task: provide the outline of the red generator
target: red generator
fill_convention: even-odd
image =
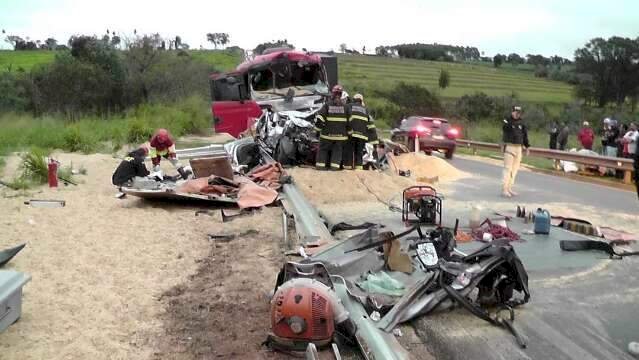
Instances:
[[[413,186],[405,189],[402,194],[402,221],[408,225],[414,224],[427,225],[434,225],[441,226],[442,212],[442,199],[432,186]]]

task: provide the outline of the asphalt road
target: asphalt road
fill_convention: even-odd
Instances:
[[[595,252],[561,253],[554,242],[550,245],[543,240],[531,238],[526,244],[515,246],[529,272],[532,297],[530,303],[517,310],[516,325],[528,340],[528,348],[520,349],[510,334],[479,319],[462,310],[437,314],[417,320],[413,324],[418,335],[439,359],[633,359],[626,351],[628,341],[639,341],[639,259],[631,257],[620,260],[606,260],[606,255]],[[639,214],[639,204],[636,193],[534,172],[519,172],[515,189],[520,195],[512,201],[516,204],[558,202],[597,207],[606,212]],[[458,201],[505,201],[500,195],[501,167],[473,160],[457,158],[451,162],[459,169],[477,175],[472,179],[465,179],[456,183],[451,197]],[[574,272],[567,275],[562,267],[574,266]],[[545,262],[544,271],[538,270],[540,262]],[[554,236],[562,236],[557,229]]]
[[[519,195],[516,200],[521,203],[535,203],[558,202],[574,203],[588,206],[599,207],[604,211],[624,212],[630,214],[639,214],[639,201],[636,193],[630,191],[616,189],[600,185],[583,182],[557,176],[542,174],[529,171],[519,171],[514,188]],[[451,161],[454,166],[463,171],[480,176],[482,181],[480,187],[476,179],[463,179],[457,182],[455,186],[458,190],[455,195],[455,199],[463,201],[484,200],[504,200],[501,196],[501,190],[502,168],[498,166],[479,161],[464,159],[457,157]]]

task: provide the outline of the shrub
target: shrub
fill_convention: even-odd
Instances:
[[[142,143],[149,140],[153,133],[154,129],[140,119],[135,118],[135,119],[129,121],[126,139],[127,143]]]
[[[440,116],[443,112],[443,108],[438,96],[427,89],[418,85],[411,84],[400,82],[389,92],[385,93],[385,97],[392,102],[396,104],[404,115]]]
[[[66,129],[64,136],[64,150],[72,152],[79,152],[90,153],[94,151],[97,147],[97,141],[95,137],[90,131],[83,131],[77,126],[71,126]]]
[[[476,121],[482,118],[489,117],[495,111],[495,100],[482,92],[477,92],[472,95],[465,95],[458,99],[455,106],[455,113],[472,121]]]
[[[28,152],[21,155],[22,162],[19,167],[21,173],[20,178],[21,180],[33,182],[37,184],[42,184],[47,182],[48,176],[48,167],[46,158],[48,157],[49,153],[40,148],[34,147]]]
[[[538,65],[535,70],[534,75],[535,77],[542,78],[547,78],[548,76],[548,71],[547,67],[542,65]]]

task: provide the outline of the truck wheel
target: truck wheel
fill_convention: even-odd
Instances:
[[[445,155],[446,159],[453,159],[454,151],[453,149],[452,149],[445,151]]]

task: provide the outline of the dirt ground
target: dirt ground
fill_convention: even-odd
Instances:
[[[78,186],[61,186],[57,191],[44,187],[22,193],[0,188],[0,250],[26,242],[26,248],[4,268],[30,273],[33,280],[24,286],[22,319],[0,335],[0,359],[139,359],[265,358],[273,357],[259,348],[268,327],[268,303],[265,295],[272,287],[281,262],[275,249],[280,216],[278,208],[267,208],[259,214],[223,224],[219,216],[194,216],[197,207],[147,202],[131,197],[121,200],[115,198],[116,189],[111,185],[111,175],[120,160],[108,155],[57,154],[56,158],[66,165],[83,166],[89,171],[86,176],[77,176]],[[235,234],[251,229],[259,230],[259,234],[243,237],[227,244],[213,244],[206,234]],[[67,201],[64,208],[34,208],[23,203],[30,199],[57,199]],[[18,160],[12,157],[8,159],[2,178],[12,179]]]

